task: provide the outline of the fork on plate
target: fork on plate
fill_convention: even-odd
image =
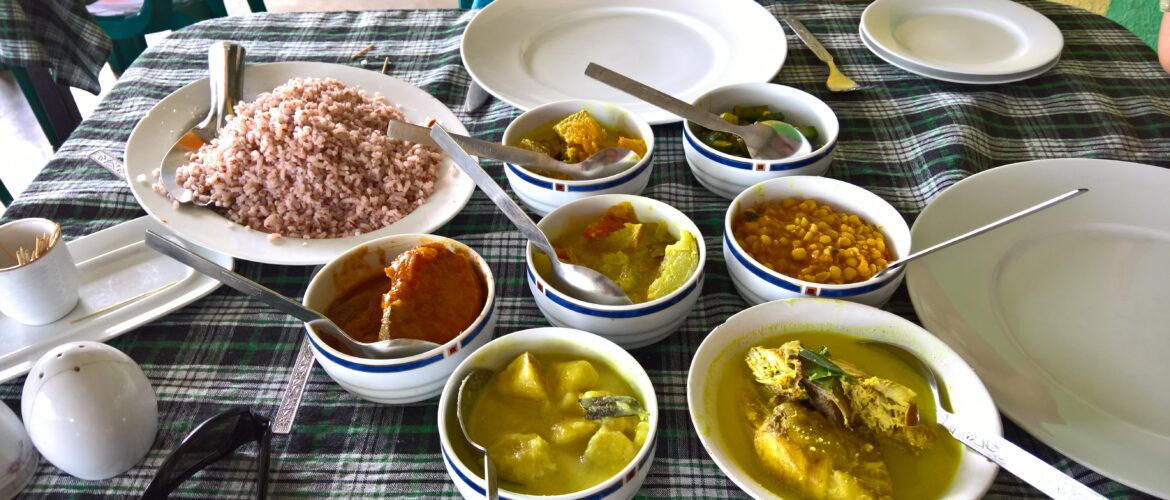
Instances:
[[[840,72],[836,66],[833,57],[827,50],[803,24],[791,15],[784,15],[785,20],[804,44],[816,55],[818,59],[826,63],[829,68],[829,74],[826,84],[829,90],[833,92],[849,92],[868,88],[857,83]]]

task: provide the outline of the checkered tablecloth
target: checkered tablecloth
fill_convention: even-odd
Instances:
[[[94,94],[100,91],[98,75],[111,51],[112,42],[86,10],[83,0],[2,0],[0,4],[0,65],[19,67],[41,67],[49,69],[57,83],[86,90]]]
[[[872,89],[851,94],[833,95],[823,87],[827,69],[790,34],[788,59],[775,81],[803,89],[824,99],[841,118],[840,142],[829,176],[863,186],[892,203],[911,221],[939,192],[969,175],[1005,164],[1042,158],[1094,157],[1170,166],[1170,81],[1147,46],[1115,23],[1090,13],[1040,1],[1026,2],[1052,19],[1064,32],[1066,45],[1059,65],[1041,77],[1009,85],[966,86],[925,79],[892,67],[865,50],[856,33],[864,2],[807,1],[769,5],[771,11],[796,13],[835,55],[843,71]],[[71,239],[142,215],[125,183],[85,157],[98,148],[121,152],[133,126],[159,100],[186,83],[204,76],[206,46],[224,38],[244,44],[250,61],[323,61],[379,69],[388,55],[392,76],[411,82],[456,109],[462,102],[469,79],[459,57],[459,39],[472,14],[456,11],[403,11],[399,12],[274,14],[213,20],[181,30],[140,57],[4,218],[43,216],[60,221]],[[28,494],[139,495],[168,452],[198,422],[231,405],[246,405],[271,416],[280,400],[303,333],[297,321],[223,287],[207,297],[110,342],[140,363],[159,394],[160,433],[146,460],[118,478],[90,483],[70,477],[43,460]],[[311,375],[294,432],[272,442],[271,493],[278,496],[457,496],[440,459],[435,401],[405,406],[377,405],[352,397],[316,368]],[[660,498],[744,496],[709,459],[690,424],[685,398],[685,379],[691,357],[708,331],[747,305],[733,290],[717,244],[727,201],[705,190],[692,178],[683,157],[679,124],[655,127],[658,146],[652,180],[643,195],[668,202],[689,215],[710,236],[703,296],[680,330],[662,342],[633,352],[656,385],[661,411],[658,454],[640,494]],[[465,210],[438,232],[469,244],[487,259],[495,275],[500,299],[498,334],[547,325],[525,287],[521,238],[487,198],[477,192]],[[179,493],[190,497],[251,496],[254,480],[251,447],[193,477]],[[1138,498],[1142,495],[1089,470],[1039,442],[1005,419],[1005,437],[1112,498]],[[301,297],[313,269],[238,262],[238,271],[289,296]],[[475,113],[455,112],[474,135],[495,141],[519,111],[495,99]],[[988,496],[1037,499],[1042,494],[1001,471]],[[884,308],[911,319],[916,317],[904,289]],[[22,379],[0,385],[0,399],[17,409]],[[361,62],[349,56],[371,42],[377,45]],[[505,181],[498,162],[484,164],[502,185]]]

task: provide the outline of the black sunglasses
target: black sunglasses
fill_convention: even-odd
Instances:
[[[245,407],[236,407],[214,416],[201,423],[184,438],[179,445],[165,460],[142,496],[144,500],[165,499],[181,484],[202,469],[232,453],[241,446],[256,441],[260,444],[257,455],[257,471],[258,477],[257,498],[262,500],[266,498],[269,449],[272,433],[268,419],[258,415]]]

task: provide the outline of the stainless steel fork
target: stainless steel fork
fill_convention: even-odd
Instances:
[[[847,92],[859,90],[865,88],[840,72],[836,66],[833,57],[827,50],[803,24],[791,15],[784,15],[785,20],[801,40],[819,59],[827,64],[829,68],[829,74],[826,84],[831,92]]]

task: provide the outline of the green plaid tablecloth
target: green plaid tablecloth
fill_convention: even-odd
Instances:
[[[19,67],[41,67],[49,69],[57,83],[86,90],[96,95],[100,89],[98,76],[111,50],[112,42],[87,11],[83,0],[2,0],[0,4],[0,65]]]
[[[1060,63],[1044,76],[1009,85],[966,86],[925,79],[890,66],[865,50],[857,35],[859,17],[866,3],[801,1],[769,6],[775,14],[786,9],[800,17],[837,57],[843,71],[872,89],[835,96],[823,87],[827,69],[790,34],[788,59],[775,80],[817,94],[835,110],[842,124],[838,150],[828,175],[865,187],[895,205],[911,222],[928,202],[948,186],[972,174],[1009,163],[1043,158],[1094,157],[1170,166],[1170,78],[1161,70],[1153,51],[1121,27],[1103,17],[1042,1],[1027,1],[1062,28],[1066,44]],[[204,76],[207,44],[224,38],[244,44],[250,61],[322,61],[380,69],[385,55],[391,58],[390,74],[420,87],[457,110],[470,80],[459,57],[459,38],[472,14],[456,11],[402,11],[398,12],[280,14],[211,20],[180,31],[142,55],[5,216],[6,220],[40,215],[62,222],[67,238],[76,238],[143,214],[125,183],[85,157],[96,149],[121,152],[133,126],[155,103],[184,84]],[[196,423],[232,405],[246,405],[270,416],[276,410],[303,334],[298,322],[224,287],[205,298],[109,342],[139,362],[158,391],[160,430],[153,449],[142,463],[115,479],[93,482],[76,480],[43,461],[26,494],[139,495],[166,455]],[[272,441],[271,492],[277,496],[457,496],[439,455],[435,401],[405,406],[377,405],[352,397],[315,367],[292,435]],[[655,127],[658,146],[653,177],[644,195],[673,204],[694,219],[709,237],[705,290],[682,328],[663,342],[633,352],[656,384],[662,413],[657,456],[640,494],[660,498],[744,496],[709,459],[691,427],[685,399],[685,379],[691,357],[708,331],[747,305],[733,290],[719,248],[720,225],[728,202],[703,189],[692,177],[683,157],[679,124]],[[500,300],[498,335],[546,324],[525,286],[521,238],[487,198],[477,192],[464,211],[438,232],[469,244],[487,259],[496,276]],[[252,468],[253,446],[188,480],[179,493],[188,497],[250,496],[256,479]],[[1089,470],[1039,442],[1005,419],[1005,437],[1114,499],[1144,496]],[[286,267],[237,261],[238,271],[287,295],[300,298],[313,270],[308,267]],[[497,141],[519,111],[495,99],[475,113],[455,112],[475,136]],[[1043,495],[1002,471],[989,493],[992,497],[1037,498]],[[22,379],[0,385],[0,399],[17,409]],[[916,320],[904,289],[884,308]],[[370,43],[377,45],[362,61],[350,61],[350,55]],[[486,161],[485,166],[503,185],[500,164]]]

